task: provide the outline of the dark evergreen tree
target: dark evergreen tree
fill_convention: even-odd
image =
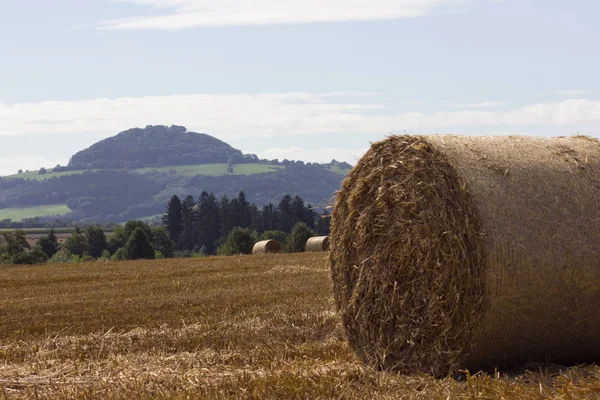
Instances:
[[[315,230],[316,235],[322,236],[326,236],[330,234],[330,229],[331,215],[326,211],[328,210],[324,210],[324,213],[318,218]]]
[[[309,203],[306,207],[304,213],[305,220],[302,222],[305,222],[309,228],[314,229],[316,225],[316,221],[318,214],[314,211],[314,207]]]
[[[92,257],[96,258],[100,258],[104,250],[108,249],[108,243],[104,231],[100,228],[96,226],[90,225],[86,230],[86,253]]]
[[[255,204],[250,204],[249,209],[250,217],[250,221],[251,221],[249,226],[252,230],[256,231],[260,228],[261,220],[261,214],[258,208]]]
[[[269,203],[263,207],[261,212],[260,219],[259,231],[263,232],[268,231],[275,230],[279,228],[279,221],[277,208],[271,203]]]
[[[278,230],[286,232],[290,232],[294,224],[294,218],[292,208],[292,199],[290,195],[285,195],[278,204],[277,209],[279,219],[278,224]]]
[[[201,194],[198,205],[198,246],[204,249],[205,254],[211,255],[216,253],[217,242],[220,237],[221,229],[221,219],[219,205],[215,196],[204,191]]]
[[[220,200],[219,205],[221,224],[221,228],[220,237],[226,237],[228,234],[234,227],[232,219],[231,201],[229,200],[227,196],[223,196]]]
[[[291,212],[294,225],[298,222],[305,222],[305,211],[306,211],[303,199],[299,195],[295,195],[291,202],[290,209],[291,207]]]
[[[127,258],[131,260],[142,259],[154,259],[155,255],[154,250],[146,233],[143,229],[137,227],[133,232],[130,237],[126,244],[125,249],[127,253]]]
[[[180,248],[187,250],[193,250],[197,242],[197,226],[196,203],[191,195],[188,195],[182,203],[182,231],[180,235],[179,242]]]
[[[250,204],[247,200],[244,191],[240,191],[237,198],[237,201],[235,205],[235,213],[236,215],[235,226],[246,228],[250,228],[252,225],[252,209]]]
[[[167,230],[172,241],[177,242],[181,234],[183,228],[182,215],[182,206],[181,201],[177,195],[173,195],[169,201],[167,207],[166,213],[163,215],[162,220]]]

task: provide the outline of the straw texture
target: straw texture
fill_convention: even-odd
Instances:
[[[366,363],[388,369],[444,375],[464,368],[475,370],[515,365],[531,361],[551,361],[563,363],[600,361],[600,142],[590,138],[473,137],[432,135],[428,136],[393,136],[374,144],[343,182],[332,215],[330,263],[335,298],[351,346]]]
[[[252,254],[275,253],[279,253],[281,250],[281,245],[278,240],[269,239],[271,240],[266,240],[258,242],[254,245],[252,250]]]
[[[318,236],[316,237],[312,237],[307,240],[305,248],[305,251],[310,252],[323,252],[329,250],[329,236]]]

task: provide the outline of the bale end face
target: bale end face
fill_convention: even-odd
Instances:
[[[281,251],[281,245],[278,240],[270,239],[258,242],[254,245],[252,250],[252,254],[278,253]]]
[[[307,240],[305,247],[305,251],[310,252],[324,252],[329,250],[329,236],[318,236],[316,237],[312,237]]]
[[[330,265],[334,285],[335,299],[342,316],[346,333],[353,348],[366,363],[386,368],[441,374],[457,363],[468,345],[467,336],[482,297],[480,262],[482,257],[476,216],[469,197],[449,162],[423,139],[416,137],[393,137],[373,145],[344,181],[332,214]]]

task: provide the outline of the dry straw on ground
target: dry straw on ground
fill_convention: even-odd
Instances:
[[[254,245],[252,250],[252,254],[277,253],[281,252],[281,246],[278,240],[269,239],[271,240],[266,240],[258,242]]]
[[[600,141],[584,137],[556,138],[429,136],[394,136],[374,144],[344,181],[332,215],[330,264],[336,301],[351,345],[364,362],[385,368],[442,375],[466,368],[475,370],[548,360],[565,363],[600,361]]]
[[[305,251],[310,252],[321,252],[329,250],[329,236],[319,236],[317,237],[312,237],[308,239],[305,247]]]
[[[333,399],[401,399],[405,400],[492,399],[540,400],[544,399],[600,399],[600,366],[564,367],[554,366],[507,373],[467,375],[463,380],[438,379],[420,374],[412,375],[389,373],[364,366],[355,356],[346,339],[334,304],[325,253],[302,253],[238,256],[108,262],[80,264],[0,267],[0,399]]]

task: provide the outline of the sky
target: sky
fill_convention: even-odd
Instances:
[[[560,136],[579,134],[600,137],[600,29],[597,22],[600,6],[597,0],[131,0],[0,0],[0,176],[68,163],[70,155],[129,128],[151,125],[184,125],[190,131],[210,134],[245,152],[257,154],[261,158],[327,162],[334,158],[354,164],[372,143],[392,134],[451,133],[473,135],[511,135]]]

